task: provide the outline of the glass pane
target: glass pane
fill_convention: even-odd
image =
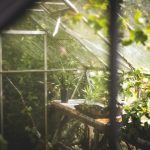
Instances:
[[[44,65],[43,64],[44,60],[43,59],[43,51],[44,47],[43,36],[39,35],[3,35],[2,38],[3,56],[3,69],[6,70],[15,70],[34,69],[42,69]]]
[[[64,44],[63,43],[64,40],[56,40],[54,39],[48,38],[48,67],[49,69],[53,68],[62,69],[68,69],[81,67],[81,63],[75,59],[74,58],[69,52],[68,49],[68,47]],[[69,47],[73,49],[74,48],[70,45]],[[65,40],[67,42],[69,42],[69,40]]]
[[[79,98],[83,98],[83,91],[82,91],[86,83],[86,75],[85,70],[65,70],[61,71],[57,71],[48,73],[48,80],[47,84],[48,84],[48,101],[61,99],[61,88],[64,87],[67,91],[67,97],[68,99],[75,98],[75,99]],[[73,94],[75,89],[77,89],[76,90],[75,94]],[[73,95],[75,96],[72,96]]]
[[[8,141],[9,143],[9,148],[7,149],[13,149],[13,147],[24,150],[29,149],[35,149],[38,145],[43,150],[44,134],[44,90],[43,79],[44,75],[41,73],[35,74],[26,73],[28,74],[17,74],[9,75],[5,74],[3,77],[3,88],[4,110],[4,135]],[[43,137],[42,139],[40,138]]]
[[[120,53],[124,56],[133,67],[137,69],[146,69],[144,70],[149,72],[150,70],[150,62],[149,60],[150,56],[150,52],[144,49],[145,48],[141,45],[142,46],[134,44],[132,45],[131,45],[124,47],[120,49]]]

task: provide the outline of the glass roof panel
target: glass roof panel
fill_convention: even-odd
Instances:
[[[52,36],[55,30],[56,24],[57,22],[51,18],[49,14],[45,12],[41,12],[35,13],[37,12],[32,12],[31,14],[30,12],[30,17],[44,30]],[[68,33],[64,32],[61,28],[58,28],[58,31],[56,35],[55,34],[55,38],[62,39],[67,39],[71,37]]]
[[[124,47],[120,49],[121,54],[128,60],[129,63],[130,61],[130,65],[131,63],[133,67],[139,69],[145,69],[150,71],[150,52],[145,49],[144,48],[142,45],[138,45],[134,43],[134,44],[127,46]]]
[[[41,30],[41,27],[30,17],[29,16],[30,13],[32,13],[32,11],[27,11],[21,18],[16,21],[10,26],[7,27],[6,30],[12,29],[15,30]]]
[[[76,63],[79,63],[83,66],[91,68],[91,67],[98,68],[108,68],[109,53],[108,48],[109,44],[103,35],[101,36],[97,35],[85,22],[81,22],[77,24],[70,24],[71,21],[60,15],[64,15],[63,10],[66,12],[69,6],[65,5],[63,1],[59,0],[60,1],[53,1],[37,2],[38,5],[35,5],[32,9],[27,11],[28,13],[19,21],[14,24],[10,29],[25,30],[44,30],[48,35],[48,54],[49,68],[57,67],[56,68],[61,66],[62,61],[64,58],[60,56],[63,51],[66,55],[68,61],[74,59]],[[150,52],[146,51],[143,47],[139,45],[134,44],[126,47],[120,47],[119,54],[119,64],[120,68],[129,70],[127,69],[131,68],[128,66],[132,66],[136,68],[150,68],[150,64],[148,60],[150,55]],[[36,40],[24,38],[20,36],[14,36],[19,41],[9,38],[7,40],[3,40],[4,46],[8,43],[15,43],[14,45],[12,44],[12,49],[16,45],[18,45],[18,49],[22,49],[22,51],[30,51],[30,55],[39,55],[43,49],[43,39],[38,39]],[[5,50],[3,59],[5,63],[5,54],[9,50]],[[42,58],[36,57],[42,62],[43,60],[43,54],[41,54]],[[61,17],[59,25],[57,16]],[[78,5],[79,5],[79,1],[73,1]],[[31,48],[28,46],[32,44],[34,46]],[[24,40],[24,45],[19,43],[23,42]],[[44,66],[35,66],[40,68]],[[11,67],[8,69],[16,69]],[[6,45],[4,49],[8,48]],[[71,66],[73,67],[76,65],[74,64]],[[58,28],[56,32],[56,25],[57,27]],[[26,68],[32,68],[31,66]],[[54,36],[54,31],[56,33]],[[56,63],[58,65],[53,65]],[[55,13],[57,14],[55,17]],[[23,41],[20,39],[24,39]]]
[[[97,34],[84,22],[80,22],[80,23],[73,25],[72,25],[67,28],[69,33],[74,37],[75,37],[86,47],[87,51],[88,51],[93,54],[93,55],[97,57],[98,61],[101,62],[103,67],[107,67],[108,69],[109,57],[109,50],[108,52],[109,47],[109,43],[106,38],[102,36]],[[125,57],[123,57],[119,52],[119,68],[122,69],[129,70],[130,68]]]
[[[55,37],[52,36],[54,29],[55,31],[56,20],[55,22],[52,18],[51,19],[47,13],[45,13],[41,12],[43,13],[33,14],[31,16],[39,25],[43,27],[44,30],[46,30],[51,38],[50,38],[53,42],[53,38],[57,44],[57,40],[59,40],[59,44],[61,44],[68,52],[69,53],[84,66],[89,67],[96,67],[101,68],[105,66],[102,64],[101,63],[93,53],[87,50],[87,49],[83,43],[79,41],[78,37],[72,35],[74,34],[67,31],[69,30],[62,27],[60,27],[58,32]],[[56,45],[56,43],[54,46],[55,49]],[[43,17],[42,18],[42,19],[39,18]],[[44,18],[43,16],[44,14]],[[47,20],[48,18],[48,22]]]
[[[65,45],[62,44],[62,40],[57,40],[49,38],[48,39],[48,57],[47,55],[48,59],[48,69],[55,68],[69,69],[72,68],[78,68],[82,67],[81,63],[73,58],[67,50],[65,46]]]

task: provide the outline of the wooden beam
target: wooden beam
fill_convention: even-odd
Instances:
[[[44,35],[45,33],[45,31],[40,31],[36,30],[38,31],[34,30],[36,31],[26,30],[5,30],[1,33],[4,34],[8,34],[21,35]]]
[[[138,137],[137,140],[138,143],[144,146],[146,146],[150,148],[150,141],[143,139]]]

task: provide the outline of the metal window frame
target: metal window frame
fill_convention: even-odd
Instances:
[[[47,118],[48,120],[47,111],[48,111],[47,108],[48,103],[47,92],[47,73],[50,71],[59,71],[56,69],[48,70],[47,59],[47,35],[45,31],[34,31],[16,30],[6,30],[8,31],[3,31],[1,35],[0,36],[0,121],[1,129],[0,129],[2,136],[4,133],[4,117],[3,100],[3,74],[8,73],[6,74],[17,73],[25,73],[42,72],[44,75],[44,108],[44,117],[45,123],[44,121],[45,131],[45,149],[47,150],[48,148],[48,125],[47,125],[48,123]],[[3,71],[2,64],[3,64],[2,59],[3,59],[2,52],[2,36],[3,34],[14,35],[42,35],[44,39],[43,47],[44,51],[44,63],[43,61],[44,66],[44,70],[15,70]]]
[[[47,84],[47,80],[48,72],[55,72],[65,70],[63,69],[59,69],[51,68],[53,69],[48,69],[48,57],[47,59],[48,48],[47,50],[48,42],[47,44],[48,33],[44,31],[39,31],[35,30],[31,31],[27,30],[5,30],[1,32],[0,37],[0,123],[1,129],[0,127],[0,132],[3,136],[4,132],[4,117],[3,100],[3,74],[8,74],[25,73],[43,73],[44,83],[44,117],[45,139],[45,150],[48,150],[48,107],[47,109],[48,103],[48,97],[47,93],[48,89]],[[44,69],[35,69],[17,70],[3,70],[2,66],[3,62],[2,63],[3,58],[2,51],[2,36],[4,35],[26,35],[30,36],[35,35],[39,35],[43,36],[44,40],[43,45],[44,52],[43,50],[44,56],[44,60],[43,65],[44,63]],[[83,71],[85,69],[83,68],[66,68],[65,71],[75,71],[79,70]]]
[[[118,56],[117,52],[118,40],[118,27],[117,23],[118,17],[118,9],[119,5],[117,0],[112,0],[114,1],[110,1],[110,67],[110,90],[109,88],[110,96],[110,105],[109,103],[110,109],[110,124],[111,122],[110,129],[110,145],[113,150],[117,150],[119,149],[117,145],[118,139],[118,135],[116,119],[116,106],[118,87],[117,83],[118,81],[117,72],[118,68],[118,64],[117,60]],[[30,31],[22,32],[23,31],[18,31],[18,33],[17,33],[13,31],[5,31],[1,34],[25,34],[30,35],[34,34],[39,35],[37,34],[44,35],[44,71],[43,69],[44,75],[44,87],[45,95],[44,93],[45,107],[45,134],[46,150],[48,149],[47,140],[47,70],[48,72],[47,63],[47,36],[45,32],[38,33],[39,31],[34,32]],[[0,34],[0,107],[1,115],[0,113],[1,127],[1,133],[3,134],[3,89],[2,80],[3,76],[2,61],[2,37]],[[69,5],[69,7],[70,7],[76,11],[77,11],[69,2],[69,0],[64,0],[65,3]],[[23,72],[27,72],[31,70],[27,70]],[[40,72],[42,70],[37,70],[37,72]],[[12,73],[11,70],[10,72],[6,72],[8,73]]]

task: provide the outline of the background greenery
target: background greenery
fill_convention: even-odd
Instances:
[[[16,74],[3,74],[3,88],[4,110],[4,136],[8,142],[8,149],[21,150],[31,149],[40,150],[44,149],[44,73],[20,73]],[[92,57],[89,58],[85,50],[80,53],[76,50],[81,48],[81,45],[77,44],[73,39],[65,39],[68,35],[61,32],[55,38],[49,37],[48,42],[48,69],[60,68],[63,71],[52,72],[48,73],[48,100],[60,99],[60,90],[63,85],[68,91],[68,97],[70,98],[82,74],[85,73],[74,97],[75,98],[84,98],[92,102],[100,102],[106,105],[108,101],[108,90],[107,88],[109,79],[108,78],[109,74],[106,70],[102,71],[90,71],[85,72],[88,68],[85,67],[86,62],[91,65],[95,64],[90,61]],[[143,74],[142,70],[133,69],[129,72],[120,72],[120,92],[123,96],[123,100],[129,104],[124,109],[126,115],[124,119],[125,127],[123,130],[124,133],[128,132],[129,138],[135,137],[135,135],[139,135],[141,131],[135,130],[135,125],[139,129],[142,123],[141,120],[143,116],[149,120],[149,96],[150,88],[148,83],[150,79],[148,75]],[[37,69],[43,69],[44,65],[43,44],[44,40],[43,36],[3,35],[3,70],[10,70]],[[126,31],[120,33],[120,42],[124,47],[132,44],[142,45],[149,51],[150,30],[149,21],[149,1],[147,0],[132,1],[126,0],[121,4],[122,16],[120,19],[121,27],[122,31]],[[95,33],[101,32],[108,38],[108,1],[87,0],[89,1],[82,1],[81,5],[84,11],[80,13],[71,15],[73,24],[81,20],[83,16],[87,17],[88,25],[93,29]],[[62,137],[65,144],[72,147],[72,149],[86,148],[82,142],[85,142],[85,126],[73,120],[67,124]],[[26,15],[25,17],[10,28],[31,30],[32,29],[40,30],[49,27],[44,21],[39,19],[42,23],[42,27]],[[49,149],[53,149],[53,136],[58,126],[56,125],[61,117],[54,110],[49,109],[48,119],[49,125],[48,135],[49,141]],[[65,68],[77,68],[79,71],[65,71]],[[149,133],[149,125],[144,123],[145,132]],[[82,57],[82,63],[79,64],[78,57]],[[70,145],[72,141],[76,141],[78,139],[77,144]],[[133,125],[129,124],[129,119],[132,119]],[[149,139],[149,135],[146,134],[146,139]],[[54,26],[50,26],[50,29],[54,29]],[[70,133],[76,133],[73,137]]]

